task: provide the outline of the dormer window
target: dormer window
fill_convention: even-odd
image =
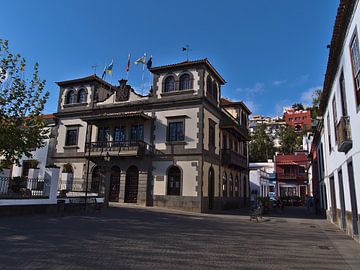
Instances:
[[[180,76],[180,86],[179,90],[184,90],[191,89],[191,82],[189,74],[184,74]]]
[[[165,79],[164,90],[164,92],[171,92],[175,91],[175,80],[173,76],[170,76]]]
[[[87,95],[86,90],[84,89],[80,89],[78,92],[78,96],[77,94],[78,98],[78,103],[86,103]]]
[[[66,100],[66,104],[71,104],[76,103],[76,95],[74,91],[72,90],[71,90],[67,93]]]

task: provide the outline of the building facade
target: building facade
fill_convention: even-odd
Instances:
[[[275,165],[277,184],[277,193],[279,197],[295,196],[304,198],[308,193],[308,180],[307,176],[308,160],[306,151],[295,151],[295,153],[286,155],[284,154],[279,154],[275,156]]]
[[[358,210],[360,206],[360,133],[358,132],[360,124],[360,60],[359,39],[360,9],[358,0],[341,0],[334,27],[326,73],[320,105],[320,113],[321,119],[314,138],[313,148],[316,152],[317,170],[313,171],[319,181],[319,197],[322,208],[326,211],[328,219],[359,241],[359,215]]]
[[[56,150],[53,158],[56,165],[69,168],[76,181],[85,181],[87,188],[94,192],[102,189],[106,201],[124,202],[202,212],[230,207],[238,207],[246,204],[249,196],[248,165],[248,143],[249,137],[247,129],[249,111],[243,102],[234,102],[221,98],[221,86],[226,82],[208,61],[208,59],[150,68],[153,75],[153,86],[147,95],[141,95],[135,92],[126,80],[120,80],[118,86],[113,86],[94,75],[87,77],[58,83],[60,90],[57,116],[59,120]]]
[[[286,108],[284,114],[284,120],[286,124],[286,125],[294,127],[295,131],[300,131],[303,129],[307,130],[311,128],[311,111],[309,110],[297,110],[290,108]]]

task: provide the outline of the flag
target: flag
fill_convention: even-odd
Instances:
[[[129,53],[128,57],[128,61],[126,67],[126,72],[129,72],[130,66],[130,60],[131,56]]]
[[[152,56],[150,56],[150,57],[146,64],[148,69],[150,69],[152,66]]]
[[[146,62],[146,54],[143,55],[143,56],[138,59],[134,62],[136,66],[137,65],[140,63],[145,64]]]
[[[112,75],[113,67],[113,59],[107,68],[107,71],[109,75]]]
[[[106,75],[107,66],[106,63],[103,70],[102,77],[100,78],[104,79]]]

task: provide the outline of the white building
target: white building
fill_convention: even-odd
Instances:
[[[359,130],[360,126],[360,51],[359,42],[360,8],[358,0],[341,0],[336,19],[331,44],[327,68],[320,105],[320,113],[322,120],[315,135],[314,143],[317,151],[316,156],[318,170],[316,176],[318,181],[319,197],[321,201],[321,206],[325,209],[329,219],[350,235],[359,241],[359,215],[358,210],[360,206],[360,134]]]
[[[49,165],[53,153],[55,132],[56,123],[55,118],[53,114],[50,114],[42,116],[46,124],[45,128],[50,136],[44,140],[44,147],[34,149],[31,153],[32,157],[27,157],[24,155],[20,160],[20,166],[14,164],[8,169],[3,170],[0,174],[1,177],[19,177],[38,178],[36,177],[44,178],[46,165]]]
[[[262,162],[250,163],[249,166],[250,171],[249,173],[250,185],[250,189],[251,193],[261,197],[276,197],[276,184],[275,171],[274,162],[270,161],[266,162]]]

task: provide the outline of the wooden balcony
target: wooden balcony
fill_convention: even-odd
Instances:
[[[277,173],[277,179],[280,180],[291,180],[302,181],[306,180],[306,174],[302,173]]]
[[[221,158],[222,164],[232,166],[243,169],[248,169],[248,162],[247,157],[240,154],[232,150],[228,149],[222,149],[221,154]]]
[[[86,143],[86,147],[85,149],[87,157],[105,157],[103,158],[112,157],[119,157],[123,156],[124,157],[128,156],[129,157],[133,156],[134,157],[138,156],[140,157],[147,154],[153,153],[153,150],[151,146],[143,141],[139,140],[133,140],[131,141],[106,141],[90,142]]]
[[[341,152],[348,152],[352,147],[352,142],[350,124],[350,120],[349,116],[342,116],[336,128],[338,143],[338,151]]]

